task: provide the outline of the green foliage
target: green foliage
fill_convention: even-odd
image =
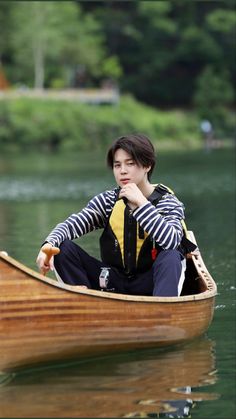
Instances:
[[[149,2],[140,2],[138,6],[140,11],[142,15],[146,17],[154,28],[160,33],[166,33],[167,35],[171,35],[176,33],[177,27],[176,22],[172,19],[170,14],[172,10],[172,6],[170,1],[160,2],[161,1],[153,2],[147,1]]]
[[[118,6],[113,3],[107,8],[94,4],[93,8],[104,28],[109,51],[118,56],[123,69],[123,77],[121,77],[121,89],[131,92],[140,100],[155,106],[163,106],[167,108],[182,105],[192,105],[196,79],[209,64],[216,69],[221,65],[228,69],[232,81],[234,79],[235,71],[235,33],[234,33],[236,14],[233,2],[210,2],[182,0],[162,1],[150,1],[130,2],[128,8],[120,2]],[[81,7],[92,9],[84,2]]]
[[[177,55],[186,61],[196,61],[197,56],[198,60],[207,62],[209,59],[215,62],[221,58],[221,51],[219,46],[212,36],[208,32],[203,29],[196,26],[189,26],[185,29],[183,29],[181,36],[181,42],[178,47]],[[192,54],[194,50],[194,55]]]
[[[183,106],[192,106],[197,79],[209,66],[224,79],[223,69],[228,70],[230,82],[234,82],[236,69],[235,50],[235,33],[236,13],[234,0],[220,1],[161,0],[151,1],[71,1],[58,2],[52,1],[0,1],[0,60],[10,84],[15,87],[20,85],[57,88],[98,86],[108,77],[118,82],[122,93],[129,92],[139,100],[154,106],[167,108]]]
[[[236,21],[236,15],[230,10],[225,10],[220,8],[216,10],[215,10],[209,14],[206,18],[207,21],[210,28],[215,31],[221,33],[228,33],[232,36],[235,35]]]
[[[201,119],[208,119],[212,124],[215,131],[221,135],[223,132],[229,134],[234,132],[234,120],[226,109],[232,105],[234,98],[234,91],[229,78],[227,71],[216,72],[213,68],[209,66],[202,72],[197,81],[197,86],[196,93],[194,97],[194,101],[198,114]]]
[[[46,1],[42,4],[36,1],[32,2],[23,1],[16,2],[12,10],[14,26],[14,31],[12,31],[11,44],[14,51],[15,66],[20,70],[14,76],[15,81],[22,82],[28,84],[28,80],[34,81],[34,86],[41,88],[45,86],[45,74],[47,75],[46,68],[52,66],[57,66],[57,78],[66,74],[61,72],[61,68],[73,68],[79,64],[83,64],[91,75],[100,76],[100,65],[104,57],[103,38],[100,24],[92,16],[88,15],[83,16],[78,5],[74,2],[61,2],[59,8],[57,2]],[[67,85],[70,83],[66,80]]]
[[[105,59],[102,68],[102,74],[106,77],[111,78],[114,80],[119,80],[122,75],[122,69],[119,63],[119,61],[117,57],[116,56],[112,56]]]
[[[0,26],[1,30],[0,43],[0,61],[5,52],[9,51],[10,47],[9,42],[10,33],[11,29],[10,20],[11,22],[11,7],[7,1],[2,1],[0,7]]]
[[[120,104],[112,106],[108,105],[98,106],[87,105],[69,101],[58,101],[26,98],[0,101],[0,149],[31,151],[29,150],[42,150],[54,152],[61,150],[98,150],[107,146],[115,138],[126,133],[135,132],[142,132],[149,136],[158,147],[162,147],[166,143],[171,144],[178,143],[180,148],[192,143],[196,145],[199,139],[198,124],[196,116],[190,112],[176,111],[167,112],[155,110],[134,100],[130,95],[121,98]]]

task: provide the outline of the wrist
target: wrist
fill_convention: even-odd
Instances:
[[[144,205],[149,201],[144,197],[140,199],[139,199],[136,204],[137,204],[136,207],[137,208],[143,206]]]
[[[134,202],[136,203],[130,203],[128,204],[131,210],[134,211],[141,207],[147,203],[148,203],[148,201],[145,197],[144,199],[139,199],[141,200]]]

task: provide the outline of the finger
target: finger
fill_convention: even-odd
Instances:
[[[119,198],[123,198],[125,195],[125,191],[123,190],[121,190],[119,194]]]
[[[45,275],[47,273],[47,269],[46,266],[42,266],[39,268],[39,272],[43,275]]]
[[[49,262],[49,268],[52,272],[54,269],[54,257],[52,256]]]
[[[36,261],[37,265],[40,271],[44,266],[46,264],[44,262],[44,258],[40,257],[38,257]]]
[[[49,270],[49,266],[44,265],[40,268],[40,272],[42,275],[46,275],[46,274]]]
[[[42,265],[43,265],[45,260],[45,255],[41,250],[38,255],[36,260],[36,264],[37,264],[39,268],[41,264]]]

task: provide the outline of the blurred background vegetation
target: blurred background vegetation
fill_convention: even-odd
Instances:
[[[143,131],[159,144],[187,147],[200,145],[201,139],[200,121],[210,120],[216,139],[226,142],[235,138],[235,66],[236,13],[234,0],[191,1],[187,0],[157,1],[0,1],[0,145],[2,150],[64,150],[89,149],[91,145],[98,149],[109,143],[113,138],[130,131]],[[54,99],[42,96],[27,97],[26,92],[73,91],[84,89],[112,89],[120,94],[115,104],[106,103],[102,106],[81,103],[74,98]],[[11,92],[18,92],[18,96],[11,96]]]

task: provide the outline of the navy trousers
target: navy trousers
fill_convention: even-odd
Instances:
[[[130,278],[126,275],[120,272],[115,268],[109,266],[109,278],[107,287],[107,291],[112,291],[120,293],[135,295],[174,296],[179,295],[182,287],[184,272],[184,258],[178,250],[162,250],[158,255],[151,269],[144,273],[138,274]],[[74,242],[66,239],[60,246],[60,253],[54,257],[54,266],[56,275],[65,283],[72,285],[85,285],[91,289],[100,290],[99,279],[101,268],[105,267],[104,263],[90,255]]]

